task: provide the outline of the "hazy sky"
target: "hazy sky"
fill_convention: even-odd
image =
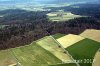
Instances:
[[[82,1],[84,0],[56,0],[57,1]],[[56,1],[54,0],[30,0],[33,1]],[[0,0],[1,1],[15,1],[13,0]],[[99,0],[89,0],[88,1],[97,1]],[[23,0],[14,0],[17,1],[25,1]],[[87,0],[85,0],[83,1],[87,1]],[[27,1],[29,0],[24,0]]]
[[[46,3],[50,3],[48,2],[53,3],[56,2],[54,3],[63,2],[87,2],[91,1],[89,2],[100,1],[98,0],[0,0],[2,2],[10,1],[11,2],[35,2]]]

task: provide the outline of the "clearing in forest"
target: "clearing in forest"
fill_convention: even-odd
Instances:
[[[62,10],[63,11],[53,12],[47,14],[48,18],[52,21],[64,21],[76,18],[82,17],[83,16],[73,14],[70,12],[65,12]]]

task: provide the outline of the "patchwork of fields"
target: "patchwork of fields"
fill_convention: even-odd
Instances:
[[[48,18],[52,21],[64,21],[76,18],[82,17],[83,16],[73,14],[70,12],[59,11],[57,12],[52,12],[47,14]]]
[[[60,59],[63,63],[67,63],[67,61],[68,61],[72,62],[70,61],[73,61],[69,55],[63,52],[65,51],[60,47],[59,46],[55,40],[51,37],[46,37],[42,39],[36,42],[36,43],[42,47],[46,50],[47,50],[53,54],[55,56]],[[69,62],[68,62],[68,63],[69,63]]]
[[[81,36],[77,35],[69,34],[68,35],[62,34],[59,33],[51,36],[47,36],[43,38],[33,42],[29,45],[13,48],[6,50],[4,50],[0,51],[0,66],[16,66],[14,65],[19,66],[93,66],[91,65],[96,66],[100,66],[99,62],[100,58],[100,53],[98,52],[97,52],[100,47],[100,42],[96,39],[99,38],[100,38],[100,37],[96,36],[96,37],[95,39],[94,34],[97,35],[93,32],[99,32],[99,30],[93,31],[92,29],[92,33],[87,31],[82,33]],[[96,62],[95,60],[93,64],[93,60],[95,59],[96,59]],[[77,62],[74,61],[78,60],[77,61]],[[91,35],[88,35],[89,34]]]

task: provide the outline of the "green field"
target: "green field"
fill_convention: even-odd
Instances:
[[[57,22],[62,21],[67,21],[71,19],[82,17],[83,16],[73,14],[70,12],[59,11],[57,12],[52,12],[47,14],[48,18],[52,21],[59,21]]]
[[[22,66],[44,66],[48,64],[54,64],[61,63],[61,61],[56,57],[49,52],[44,49],[35,43],[33,43],[33,44],[26,46],[21,47],[12,49],[12,51],[17,59],[18,59],[19,63],[21,63]]]
[[[94,58],[95,55],[97,51],[100,47],[100,43],[89,39],[85,39],[81,41],[65,49],[68,51],[69,51],[69,52],[75,60],[79,60],[83,62],[81,63],[80,61],[80,66],[92,66],[92,63],[91,63]]]
[[[57,34],[51,35],[56,39],[60,38],[66,35],[64,34],[59,33]]]
[[[0,66],[6,66],[14,64],[17,64],[17,62],[15,58],[11,52],[9,51],[11,50],[3,50],[1,51],[0,52]]]

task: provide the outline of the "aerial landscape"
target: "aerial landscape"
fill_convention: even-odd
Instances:
[[[100,66],[100,0],[0,0],[0,66]]]

